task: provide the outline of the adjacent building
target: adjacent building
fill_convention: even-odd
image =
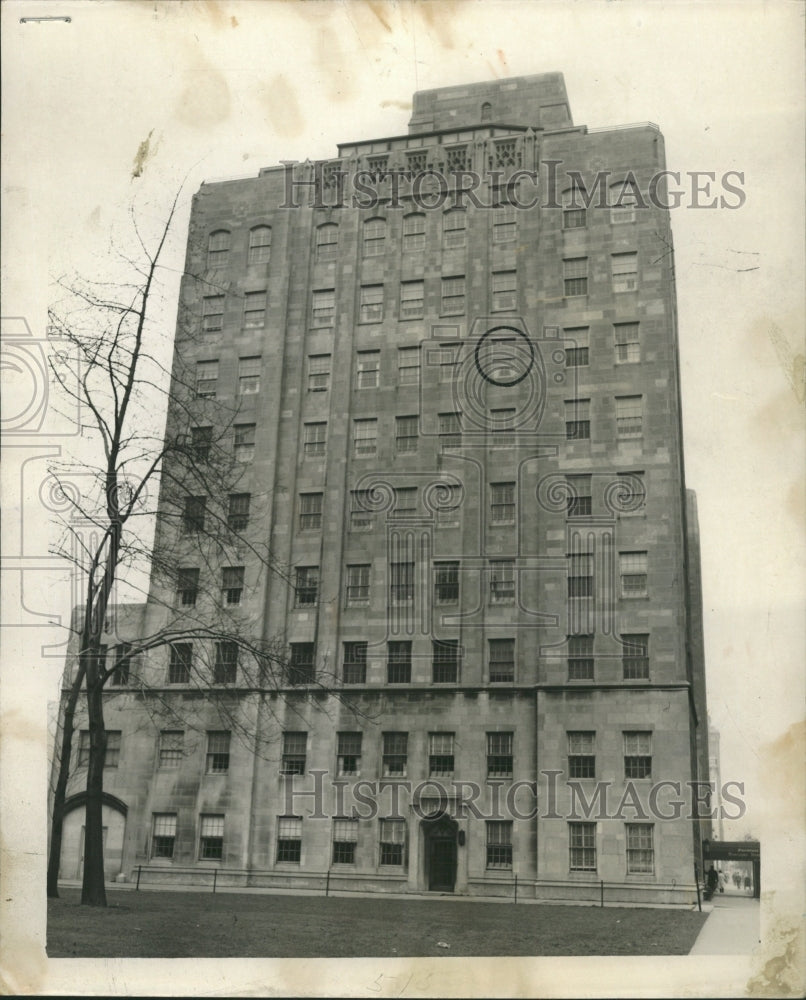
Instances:
[[[242,607],[260,638],[283,650],[270,681],[244,669],[232,645],[203,650],[186,641],[152,651],[108,688],[106,718],[112,736],[105,774],[109,877],[181,881],[216,869],[218,880],[246,886],[448,892],[553,899],[598,899],[603,881],[612,901],[691,903],[700,848],[699,823],[691,819],[689,783],[709,778],[696,514],[684,477],[671,219],[663,203],[664,140],[653,123],[593,129],[573,124],[560,73],[418,92],[407,134],[342,143],[334,160],[266,167],[256,177],[202,185],[193,202],[176,350],[193,373],[193,399],[171,405],[166,434],[187,434],[200,446],[218,440],[239,467],[238,487],[226,497],[189,496],[182,526],[162,503],[155,552],[177,552],[175,578],[156,577],[146,606],[120,610],[109,645],[133,642],[160,623],[196,613],[203,593]],[[201,557],[181,531],[215,505],[239,541]],[[80,870],[82,811],[68,814],[62,875]],[[83,741],[79,735],[72,790],[80,806]],[[266,548],[274,570],[253,554]]]

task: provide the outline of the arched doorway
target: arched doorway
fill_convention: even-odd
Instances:
[[[457,858],[458,824],[446,814],[440,813],[422,820],[425,854],[425,875],[429,891],[453,892],[456,884]]]
[[[65,803],[65,808],[59,878],[80,880],[83,875],[86,791],[69,798]],[[108,793],[103,793],[102,806],[104,868],[105,880],[112,881],[121,871],[127,809],[126,804],[116,797]]]

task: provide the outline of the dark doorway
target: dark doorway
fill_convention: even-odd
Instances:
[[[423,822],[423,830],[425,838],[425,858],[428,887],[429,891],[454,892],[457,869],[457,823],[445,814]]]

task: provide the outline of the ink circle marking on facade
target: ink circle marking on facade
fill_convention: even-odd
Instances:
[[[480,375],[491,384],[504,388],[513,387],[525,379],[534,365],[534,348],[532,344],[522,331],[512,326],[497,326],[487,331],[479,340],[475,348],[475,366]],[[493,337],[504,333],[509,336],[513,334],[520,338],[526,345],[528,349],[528,361],[524,365],[524,370],[513,379],[497,379],[484,370],[480,357],[486,340]]]

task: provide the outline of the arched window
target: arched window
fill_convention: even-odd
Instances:
[[[458,208],[447,211],[443,216],[443,249],[454,249],[464,247],[466,242],[466,211]]]
[[[228,255],[230,248],[230,232],[226,230],[218,230],[211,233],[208,240],[208,245],[207,262],[208,268],[214,268],[226,265]]]
[[[249,234],[248,265],[255,265],[268,263],[270,259],[272,236],[272,230],[270,226],[262,225],[252,228]]]
[[[481,107],[481,122],[487,122],[492,120],[492,106],[490,102],[484,102]]]
[[[363,257],[379,256],[385,254],[386,220],[382,218],[372,218],[365,220],[363,228]]]
[[[609,199],[611,223],[616,224],[630,223],[635,221],[635,208],[638,202],[636,186],[634,180],[626,180],[611,185],[609,191]]]
[[[403,217],[403,232],[402,247],[404,251],[417,251],[425,248],[425,213],[412,213]]]
[[[337,256],[338,248],[338,226],[334,223],[325,223],[317,227],[316,234],[316,258],[319,261],[332,260]]]
[[[585,202],[582,191],[576,187],[570,187],[562,193],[561,199],[563,207],[563,229],[569,229],[585,228],[587,223]]]

